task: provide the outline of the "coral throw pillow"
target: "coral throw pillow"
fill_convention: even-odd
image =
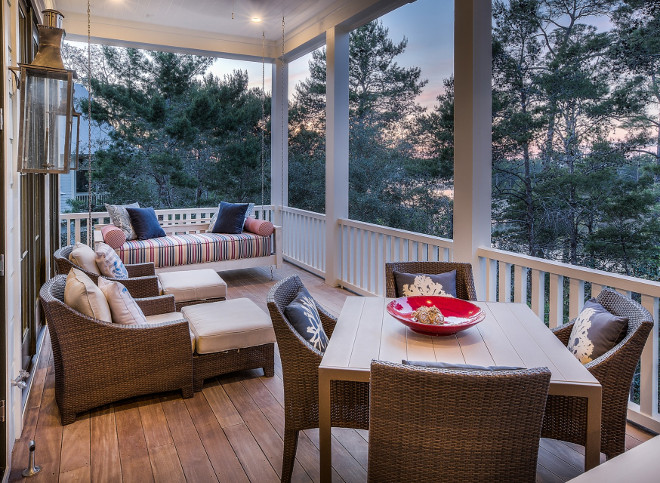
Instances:
[[[264,220],[258,220],[254,218],[248,217],[243,225],[245,230],[256,234],[262,236],[269,236],[273,233],[274,229],[273,225],[270,221]]]
[[[113,225],[105,225],[101,230],[104,242],[110,246],[114,249],[120,248],[127,240],[126,235],[123,230]]]

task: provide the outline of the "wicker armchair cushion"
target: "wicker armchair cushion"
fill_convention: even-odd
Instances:
[[[105,296],[111,311],[112,318],[112,322],[120,324],[142,324],[146,323],[146,318],[142,310],[138,305],[125,286],[118,282],[108,280],[100,276],[98,282],[98,286]]]
[[[456,297],[456,269],[445,273],[435,274],[408,273],[393,271],[398,295],[400,296],[408,296],[423,295],[428,296],[432,295]]]
[[[166,313],[150,315],[146,316],[146,325],[156,325],[165,323],[169,323],[186,320],[181,312],[166,312]],[[194,354],[195,348],[195,335],[190,329],[190,335],[192,351]]]
[[[402,365],[407,365],[421,367],[446,369],[451,370],[465,370],[482,371],[493,372],[502,371],[521,370],[525,369],[524,367],[506,366],[482,366],[467,364],[457,364],[435,361],[420,361],[402,360]]]
[[[129,278],[128,272],[124,264],[112,247],[105,243],[99,243],[96,249],[96,264],[103,276],[118,279],[125,279]]]
[[[588,363],[604,354],[615,346],[626,334],[628,318],[614,315],[593,299],[586,302],[583,309],[575,320],[569,339],[567,347],[583,364]]]
[[[89,317],[107,322],[112,322],[111,312],[104,294],[99,288],[85,273],[80,270],[72,268],[67,277],[64,292],[64,301],[68,306]]]
[[[324,329],[314,300],[305,287],[301,287],[293,301],[286,306],[284,310],[285,315],[299,335],[309,342],[314,348],[322,353],[326,350],[329,341]]]
[[[111,224],[112,225],[107,225],[101,228],[102,238],[103,236],[103,241],[114,249],[117,249],[123,245],[126,241],[126,235],[123,230]]]
[[[111,205],[106,203],[105,206],[110,216],[113,225],[121,229],[126,234],[126,240],[132,240],[136,239],[136,234],[132,226],[131,220],[126,208],[130,207],[133,208],[140,208],[138,202],[126,205]]]
[[[96,254],[92,248],[85,244],[77,242],[71,251],[68,258],[73,264],[77,265],[87,271],[100,276],[101,273],[96,263]]]

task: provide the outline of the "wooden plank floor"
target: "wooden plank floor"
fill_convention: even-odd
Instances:
[[[283,443],[284,414],[283,407],[284,396],[279,358],[276,353],[275,378],[264,378],[260,370],[246,371],[207,381],[203,390],[190,399],[183,400],[178,392],[137,398],[114,404],[80,415],[74,424],[62,427],[54,395],[54,377],[50,340],[46,337],[26,411],[24,430],[14,449],[9,481],[21,481],[21,470],[27,466],[27,442],[34,438],[37,445],[37,463],[43,471],[29,481],[164,482],[191,481],[266,482],[279,480]],[[283,269],[276,270],[272,281],[268,269],[255,269],[225,272],[221,274],[228,284],[228,298],[249,297],[266,311],[266,294],[275,281],[294,273],[298,274],[317,300],[332,312],[339,313],[348,292],[326,286],[322,280],[286,263]],[[333,477],[334,481],[361,482],[366,480],[368,431],[336,428],[333,432]],[[540,445],[537,482],[566,481],[580,474],[583,463],[583,447],[543,438]],[[301,432],[293,476],[293,481],[319,481],[318,430]],[[652,436],[629,425],[627,431],[627,447],[634,447]]]

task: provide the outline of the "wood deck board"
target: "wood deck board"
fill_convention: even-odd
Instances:
[[[37,441],[37,463],[43,467],[41,475],[28,481],[158,481],[278,481],[281,468],[282,439],[284,424],[284,396],[280,358],[276,355],[276,375],[271,378],[262,377],[260,370],[247,371],[207,381],[204,390],[190,399],[182,400],[179,393],[156,394],[133,399],[98,409],[80,417],[71,425],[62,428],[54,395],[54,375],[50,339],[47,333],[41,351],[41,357],[26,408],[24,430],[14,449],[9,481],[21,481],[21,470],[27,466],[27,444],[31,438]],[[221,274],[228,284],[228,298],[248,297],[264,309],[267,291],[277,280],[297,273],[317,300],[335,314],[340,312],[348,292],[326,286],[322,280],[287,263],[271,277],[268,268],[229,271]],[[368,432],[348,429],[333,430],[333,481],[365,481],[368,446]],[[537,473],[537,483],[562,482],[579,473],[583,459],[583,447],[545,438],[541,443]],[[293,481],[319,481],[318,430],[307,430],[300,434]],[[652,436],[628,424],[626,443],[631,449]],[[434,350],[441,350],[441,346],[434,341]]]

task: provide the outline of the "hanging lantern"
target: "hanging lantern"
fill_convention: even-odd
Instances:
[[[21,116],[19,131],[19,171],[25,173],[65,173],[69,171],[72,162],[71,157],[78,150],[77,125],[75,136],[72,140],[74,122],[79,125],[73,107],[74,71],[64,68],[61,56],[61,48],[64,31],[61,27],[63,17],[60,12],[51,9],[42,11],[44,25],[38,25],[39,39],[38,53],[30,64],[20,64]]]

